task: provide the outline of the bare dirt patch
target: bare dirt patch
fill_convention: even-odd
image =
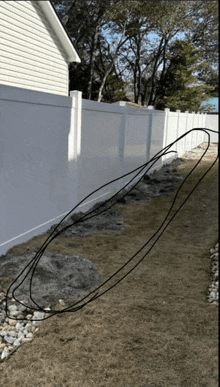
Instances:
[[[78,312],[58,315],[42,323],[32,342],[22,345],[0,368],[0,386],[45,387],[189,387],[218,387],[218,311],[216,305],[210,305],[206,299],[210,276],[210,264],[209,251],[218,240],[218,167],[217,163],[200,184],[149,254],[137,268],[118,286]],[[102,279],[107,278],[131,257],[156,231],[165,217],[172,203],[176,190],[166,196],[159,196],[151,200],[134,200],[114,207],[121,215],[125,228],[112,232],[106,231],[85,236],[75,235],[61,236],[53,241],[47,248],[47,252],[68,255],[81,255],[95,264]],[[184,185],[176,201],[173,211],[180,205],[195,184],[212,162],[213,156],[205,159]],[[28,251],[36,251],[46,239],[44,234],[10,250],[11,254],[24,254]],[[179,175],[185,176],[195,164],[196,160],[185,159],[174,162]],[[134,264],[146,252],[147,248],[134,260]]]

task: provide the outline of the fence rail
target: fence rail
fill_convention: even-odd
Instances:
[[[71,93],[70,97],[66,97],[6,86],[0,86],[1,113],[0,174],[0,255],[5,254],[8,249],[46,231],[53,223],[58,223],[65,214],[86,196],[96,189],[145,163],[164,147],[194,127],[207,128],[217,130],[218,116],[185,112],[158,111],[151,109],[139,109],[122,102],[115,104],[100,103],[81,99],[81,92],[75,91]],[[96,202],[104,199],[116,192],[129,179],[124,177],[123,181],[112,183],[87,199],[76,211],[86,211]],[[206,140],[203,131],[191,133],[172,148],[180,156]],[[163,163],[171,162],[171,155],[166,155],[155,164],[153,169],[160,168]],[[218,137],[211,134],[211,141],[218,142]]]

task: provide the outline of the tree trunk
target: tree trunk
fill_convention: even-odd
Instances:
[[[139,99],[140,95],[141,85],[141,77],[140,58],[140,45],[141,47],[140,40],[140,35],[139,35],[135,37],[137,50],[136,55],[135,65],[134,70],[134,102],[138,104]]]
[[[106,80],[108,76],[112,70],[113,66],[113,62],[112,64],[106,72],[103,78],[101,85],[99,89],[98,98],[98,102],[101,102],[102,97],[102,93]]]
[[[155,85],[155,78],[158,62],[161,52],[161,50],[164,38],[162,38],[160,42],[160,43],[156,57],[155,61],[151,78],[151,90],[149,99],[148,104],[151,105],[153,101],[153,97],[155,93],[154,87]]]
[[[62,22],[65,26],[66,25],[69,19],[69,15],[71,14],[73,8],[74,8],[76,4],[76,0],[75,1],[74,0],[68,9],[66,15],[62,18]]]
[[[137,70],[137,66],[135,62],[134,73],[134,80],[133,85],[134,83],[134,102],[137,103],[138,103],[137,100],[138,100],[137,89],[137,72],[136,74]]]
[[[95,54],[96,46],[97,48],[98,32],[98,28],[96,28],[95,33],[93,36],[92,45],[90,55],[90,72],[87,91],[87,97],[90,101],[91,100],[92,94],[92,84],[94,72]]]
[[[101,102],[102,96],[102,92],[105,85],[106,80],[108,76],[111,72],[112,70],[115,66],[115,60],[118,54],[119,49],[121,48],[124,43],[129,39],[127,38],[124,39],[124,40],[121,38],[116,48],[115,52],[113,56],[112,57],[109,51],[109,53],[111,58],[112,63],[111,63],[109,67],[106,71],[102,81],[101,85],[99,89],[98,98],[98,102]],[[108,49],[110,51],[110,45],[107,46],[109,46]],[[117,75],[116,69],[115,71],[116,75]]]
[[[163,80],[166,68],[166,48],[168,43],[168,39],[166,38],[165,37],[165,41],[163,49],[163,68],[160,76],[160,80],[159,81],[161,85],[162,80]],[[154,97],[152,99],[152,103],[154,106],[157,101],[158,99],[158,93],[160,97],[161,91],[161,90],[156,89],[154,95]]]
[[[137,86],[137,104],[139,101],[141,90],[141,75],[140,58],[140,40],[138,43],[138,49],[137,53],[138,59],[137,67],[138,69]]]

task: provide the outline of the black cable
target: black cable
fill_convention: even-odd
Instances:
[[[36,269],[36,264],[37,264],[37,261],[34,266],[35,266]],[[33,273],[32,273],[32,278],[33,278]],[[61,233],[63,230],[61,230]],[[131,173],[134,172],[132,171]],[[20,286],[20,284],[18,286]],[[42,310],[42,308],[40,308]],[[93,215],[96,216],[96,215]],[[39,257],[38,260],[39,260]],[[132,188],[133,189],[133,187]],[[82,218],[80,220],[81,220]],[[70,226],[72,226],[70,225]],[[35,272],[33,271],[33,272]],[[103,205],[103,204],[102,205]],[[71,210],[72,211],[72,210]],[[86,214],[87,215],[87,214]],[[84,217],[85,217],[85,216]],[[86,218],[87,219],[87,218]],[[57,235],[56,235],[57,236]],[[23,281],[22,281],[23,282]],[[15,291],[15,290],[14,290]],[[18,301],[19,302],[19,301]]]
[[[114,287],[119,283],[138,266],[152,249],[170,223],[191,195],[203,178],[214,165],[218,158],[218,156],[215,161],[202,177],[175,213],[170,220],[151,247],[143,257],[122,277],[114,284],[106,290],[99,294],[96,293],[90,300],[79,306],[73,309],[73,305],[65,309],[65,312],[71,311],[76,311],[83,308],[87,304],[93,300],[98,298]],[[74,304],[75,305],[81,302],[90,295],[95,292],[121,271],[125,266],[139,254],[154,237],[159,231],[162,227],[169,215],[173,207],[179,192],[184,183],[203,158],[209,147],[210,141],[208,146],[198,162],[186,177],[178,189],[173,201],[170,209],[164,220],[161,225],[155,233],[133,256],[110,277],[103,283],[90,293],[82,299]]]
[[[166,151],[165,151],[162,155],[158,157],[154,156],[150,161],[146,163],[132,171],[104,185],[87,196],[70,211],[60,222],[55,228],[35,255],[33,259],[28,263],[16,279],[11,283],[10,287],[14,284],[23,273],[30,264],[34,261],[26,274],[24,278],[19,284],[13,291],[12,294],[15,300],[30,309],[36,310],[36,308],[31,307],[24,304],[17,300],[14,294],[16,290],[25,280],[33,267],[33,270],[30,281],[30,285],[31,285],[34,273],[38,263],[42,255],[49,243],[68,228],[75,224],[80,222],[91,218],[97,216],[97,213],[92,216],[88,217],[86,216],[95,211],[106,203],[110,201],[122,191],[125,187],[131,183],[140,172],[136,175],[124,186],[114,195],[107,200],[103,203],[97,208],[84,215],[80,219],[65,227],[56,234],[50,239],[50,238],[54,232],[67,216],[72,212],[85,200],[96,192],[109,184],[135,172],[136,170],[141,168],[141,172],[152,160],[156,159],[152,165],[159,160],[159,158],[165,154],[171,153]],[[129,193],[139,182],[143,176],[137,181],[137,182],[123,197]],[[31,299],[39,309],[37,310],[43,310],[33,299],[30,294]],[[104,212],[110,209],[116,202],[111,205],[111,206],[99,213],[99,215]],[[170,147],[168,145],[165,149]],[[160,150],[157,154],[161,152]],[[177,153],[174,150],[173,152]],[[151,166],[148,170],[152,167]]]
[[[199,164],[209,148],[210,144],[210,136],[207,130],[216,133],[216,131],[200,128],[195,128],[185,133],[172,143],[167,146],[157,153],[151,160],[132,171],[104,185],[87,196],[70,211],[65,216],[55,228],[35,255],[33,259],[29,262],[8,288],[6,296],[6,313],[8,317],[8,296],[9,292],[12,287],[26,270],[31,263],[31,266],[24,278],[12,292],[13,296],[17,302],[31,309],[45,312],[49,312],[38,305],[33,299],[31,292],[31,288],[34,275],[37,265],[45,250],[49,243],[68,228],[75,224],[91,218],[109,210],[114,205],[118,202],[119,198],[107,208],[97,214],[97,213],[89,217],[88,216],[113,199],[126,187],[152,162],[153,163],[138,180],[120,199],[126,196],[140,181],[143,177],[162,156],[171,152],[176,152],[174,151],[168,151],[173,145],[191,132],[201,130],[208,135],[208,146],[199,160],[183,181],[177,191],[171,206],[164,220],[161,225],[153,235],[132,257],[105,281],[84,297],[70,306],[60,311],[49,311],[50,315],[44,318],[45,319],[52,317],[53,315],[68,312],[74,312],[80,310],[89,303],[98,298],[110,290],[118,284],[138,266],[152,249],[155,245],[166,229],[171,222],[186,202],[207,173],[211,170],[218,158],[214,161],[210,167],[203,175],[171,218],[148,251],[144,255],[133,267],[116,282],[108,288],[99,294],[98,295],[98,290],[102,287],[118,274],[122,270],[143,250],[158,233],[164,225],[174,205],[179,192],[186,181]],[[135,172],[140,169],[140,171],[124,186],[115,194],[99,206],[87,213],[77,220],[56,233],[55,232],[59,226],[64,220],[72,212],[84,201],[89,197],[101,189],[110,184]],[[30,298],[37,308],[28,306],[16,299],[14,293],[26,279],[31,270],[32,270],[30,282]],[[88,298],[91,296],[92,297],[81,305],[78,305]],[[35,319],[31,321],[40,321]],[[15,318],[14,318],[16,320],[20,320]]]

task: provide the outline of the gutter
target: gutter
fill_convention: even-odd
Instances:
[[[69,36],[67,32],[64,28],[54,8],[50,2],[51,1],[41,1],[37,1],[37,2],[46,16],[50,23],[54,31],[66,52],[67,53],[68,61],[69,63],[73,62],[77,62],[80,63],[81,61],[77,53]]]

